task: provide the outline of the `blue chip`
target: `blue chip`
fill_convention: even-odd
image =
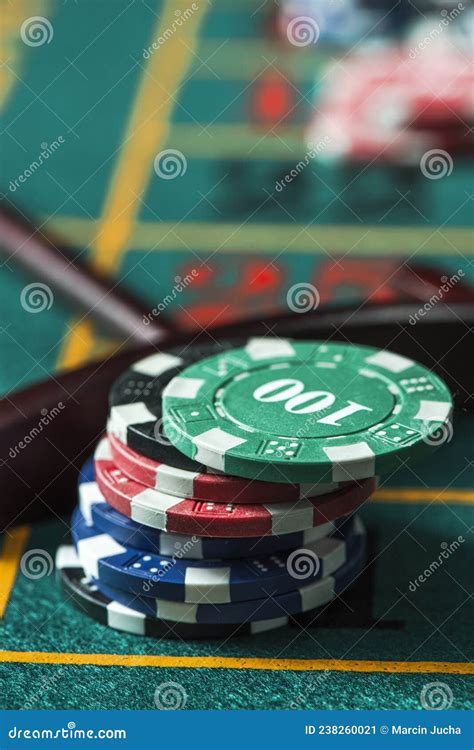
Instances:
[[[255,635],[295,624],[292,617],[283,617],[267,620],[263,620],[234,625],[209,625],[168,622],[154,617],[148,616],[134,609],[125,607],[102,594],[93,583],[87,578],[73,547],[62,546],[57,550],[56,563],[57,575],[68,602],[73,604],[82,614],[86,613],[92,618],[103,625],[123,632],[163,639],[178,639],[182,641],[192,639],[221,639],[226,641],[231,637],[243,635]],[[314,618],[318,617],[318,609],[309,613],[309,617]]]
[[[235,624],[264,619],[270,619],[305,613],[327,605],[355,581],[364,568],[366,553],[366,533],[360,519],[355,519],[353,541],[348,549],[348,559],[335,573],[310,583],[306,582],[301,587],[285,593],[274,595],[272,591],[267,591],[264,597],[220,604],[211,602],[203,596],[201,601],[206,603],[194,603],[180,602],[137,595],[109,585],[93,577],[94,584],[106,596],[139,612],[173,622],[184,623]],[[86,571],[89,576],[91,571]]]
[[[184,559],[205,560],[240,558],[271,555],[274,553],[306,546],[340,529],[342,533],[351,521],[345,518],[323,524],[307,530],[278,536],[226,538],[191,536],[169,533],[137,523],[108,505],[94,480],[95,476],[93,458],[83,466],[79,481],[79,502],[81,511],[87,524],[95,526],[98,531],[109,535],[123,546],[136,548],[146,552],[172,557],[177,556]]]
[[[172,557],[143,551],[122,545],[112,537],[86,524],[80,510],[76,509],[72,521],[72,535],[82,566],[90,577],[106,584],[140,596],[157,597],[173,601],[199,604],[205,602],[220,604],[261,598],[269,593],[273,596],[294,590],[300,583],[308,584],[332,574],[345,564],[352,549],[357,542],[353,522],[345,526],[345,533],[340,532],[312,543],[306,547],[262,557],[230,560],[207,560],[199,561],[184,559],[178,554]]]

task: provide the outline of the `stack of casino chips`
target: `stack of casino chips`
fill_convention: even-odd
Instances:
[[[424,176],[446,175],[452,172],[452,158],[456,155],[470,155],[473,150],[472,128],[474,71],[466,61],[471,54],[472,40],[468,46],[460,34],[454,34],[458,24],[451,25],[434,41],[427,43],[429,31],[437,26],[427,18],[427,24],[415,29],[411,37],[402,45],[371,46],[358,48],[343,67],[336,63],[326,76],[326,84],[318,100],[316,114],[307,127],[306,139],[309,144],[323,144],[317,155],[319,159],[336,159],[354,163],[378,161],[382,163],[421,166]],[[471,40],[474,15],[472,11],[470,26]]]
[[[281,628],[303,616],[311,623],[360,576],[366,562],[366,532],[358,511],[375,489],[376,477],[437,448],[450,424],[452,401],[445,383],[421,365],[391,352],[352,345],[265,337],[230,343],[223,342],[154,354],[136,363],[116,381],[111,390],[107,432],[79,477],[79,502],[72,519],[73,546],[58,549],[57,570],[68,599],[102,623],[122,631],[169,638],[220,638]]]

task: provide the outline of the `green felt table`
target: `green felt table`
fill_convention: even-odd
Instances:
[[[355,300],[367,294],[380,297],[395,266],[416,260],[473,281],[470,160],[457,158],[451,175],[428,181],[416,167],[394,168],[377,163],[357,166],[313,161],[281,192],[275,186],[305,154],[304,129],[332,60],[346,52],[321,46],[294,50],[269,37],[269,4],[248,0],[193,4],[189,13],[175,1],[157,2],[20,0],[6,6],[3,32],[7,63],[0,69],[2,129],[2,190],[8,199],[47,230],[58,235],[73,255],[81,256],[137,294],[151,309],[162,301],[168,316],[184,329],[204,327],[243,315],[285,309],[288,291],[301,281],[315,285],[323,300]],[[472,708],[472,608],[469,577],[474,493],[473,420],[468,413],[457,416],[453,437],[436,458],[382,478],[380,489],[361,511],[369,533],[369,563],[354,588],[331,606],[320,624],[223,642],[158,641],[121,634],[91,621],[62,598],[52,570],[37,579],[23,574],[25,554],[34,549],[53,559],[57,546],[69,540],[68,518],[5,530],[0,542],[0,708],[92,708],[155,709],[154,690],[167,681],[181,684],[187,696],[186,708],[422,708],[420,696],[425,686],[438,681],[453,708]],[[117,346],[92,320],[53,295],[44,311],[33,315],[22,302],[25,285],[35,282],[8,263],[0,268],[0,386],[5,394],[67,367],[74,367]],[[36,15],[49,20],[49,41],[35,47],[24,43],[19,32],[24,21]],[[182,176],[166,180],[154,170],[155,157],[168,148],[180,153]],[[194,268],[197,278],[182,291],[174,290]],[[32,166],[46,148],[51,152],[39,167]],[[460,539],[455,551],[443,557],[446,546]],[[157,49],[143,53],[168,30]],[[428,569],[425,583],[409,585]],[[9,447],[2,445],[2,460],[7,460]]]

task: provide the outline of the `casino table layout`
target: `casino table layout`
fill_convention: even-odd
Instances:
[[[383,298],[394,267],[416,260],[473,282],[471,161],[464,156],[443,179],[425,179],[418,167],[311,162],[281,191],[275,186],[305,154],[303,131],[331,60],[344,57],[346,50],[311,47],[292,50],[270,35],[269,3],[248,0],[195,3],[187,14],[176,0],[162,2],[17,0],[1,10],[6,62],[0,69],[2,124],[2,190],[9,200],[48,231],[61,237],[69,251],[124,285],[152,308],[159,304],[182,329],[205,327],[247,315],[286,309],[288,292],[297,284],[311,282],[324,302]],[[422,708],[422,694],[437,688],[455,710],[473,708],[472,613],[469,555],[474,497],[473,418],[468,412],[455,415],[454,432],[436,457],[384,476],[375,495],[360,512],[368,531],[369,561],[354,587],[333,602],[317,625],[221,641],[154,640],[111,631],[74,609],[60,594],[51,564],[33,574],[26,566],[36,556],[51,562],[59,545],[70,541],[67,517],[4,529],[0,543],[0,708],[155,709],[154,691],[165,682],[178,683],[186,693],[186,709]],[[21,303],[23,290],[33,281],[9,263],[0,267],[0,383],[3,394],[106,354],[120,344],[58,297],[34,316]],[[38,45],[22,42],[21,25],[35,15],[49,20],[48,40]],[[155,156],[172,148],[181,174],[168,180]],[[45,148],[50,153],[39,168],[27,169]],[[191,273],[192,283],[180,284]]]

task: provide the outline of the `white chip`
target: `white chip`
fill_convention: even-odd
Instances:
[[[196,461],[222,471],[224,470],[224,458],[226,453],[230,450],[238,446],[247,442],[245,439],[237,437],[219,428],[211,428],[211,429],[193,438],[193,442],[197,449],[194,458]]]
[[[346,562],[346,545],[344,541],[333,537],[323,538],[307,547],[316,554],[320,561],[322,568],[322,577],[323,577],[336,570]]]
[[[185,601],[196,601],[198,598],[203,600],[202,604],[221,603],[231,602],[230,589],[230,585],[231,571],[229,567],[215,568],[195,568],[187,566],[185,576]]]
[[[173,378],[163,391],[163,397],[173,397],[183,399],[194,399],[199,395],[199,391],[205,382],[205,380],[201,378],[189,378],[177,376],[178,377]]]
[[[130,608],[117,602],[113,601],[107,606],[108,620],[108,625],[113,628],[131,633],[141,635],[145,635],[146,631],[146,615]]]
[[[332,479],[335,481],[349,481],[353,479],[360,479],[369,477],[374,475],[375,471],[375,457],[374,453],[370,447],[366,442],[322,448],[332,463]]]
[[[295,356],[295,351],[291,341],[285,339],[281,339],[268,337],[255,337],[250,339],[245,347],[246,354],[254,361],[258,361],[278,357],[286,358]]]
[[[56,568],[59,570],[66,568],[73,568],[82,567],[75,549],[73,546],[69,546],[63,545],[58,548],[56,553],[55,564]]]
[[[335,596],[334,579],[332,576],[328,576],[312,584],[311,584],[299,589],[299,593],[301,597],[302,605],[302,611],[304,612],[326,604],[333,600]]]
[[[443,423],[450,419],[452,407],[451,403],[435,401],[421,400],[419,404],[419,408],[415,418],[427,422],[439,422]]]
[[[126,549],[107,534],[100,534],[95,536],[82,539],[78,541],[77,546],[79,558],[86,574],[96,579],[99,579],[99,561],[100,559],[124,553]]]
[[[167,511],[184,500],[152,489],[145,489],[144,491],[135,496],[131,502],[131,518],[135,521],[158,529],[167,530]]]
[[[307,500],[302,499],[296,504],[293,502],[264,505],[264,507],[271,516],[272,520],[272,535],[280,535],[301,530],[303,528],[308,528],[313,526],[314,510],[314,505]]]
[[[197,623],[197,619],[198,605],[180,602],[169,601],[160,599],[155,599],[156,609],[156,616],[161,619],[168,620],[178,623],[189,623],[193,624]]]
[[[183,365],[183,360],[180,358],[167,353],[156,353],[141,360],[133,365],[131,369],[136,372],[154,377],[157,377],[170,370]]]
[[[309,544],[333,533],[335,529],[335,526],[333,522],[328,522],[303,531],[303,540],[302,545],[303,547],[309,545]]]
[[[96,482],[84,482],[79,485],[79,503],[81,512],[85,520],[87,526],[93,526],[92,511],[92,507],[97,504],[104,503],[105,500]]]
[[[370,356],[364,360],[369,364],[374,365],[394,373],[400,373],[413,366],[414,362],[409,359],[388,351],[381,350]]]
[[[129,425],[136,424],[141,424],[156,421],[156,417],[147,407],[145,403],[140,402],[111,407],[107,426],[107,430],[118,438],[122,443],[127,444],[127,429]]]
[[[155,483],[156,488],[165,493],[169,493],[175,495],[180,495],[185,498],[187,497],[192,498],[194,495],[194,480],[199,476],[199,472],[192,472],[163,464],[160,464],[156,472]]]
[[[98,444],[95,451],[94,455],[94,459],[99,460],[112,460],[112,456],[111,449],[109,443],[107,439],[102,439]]]

